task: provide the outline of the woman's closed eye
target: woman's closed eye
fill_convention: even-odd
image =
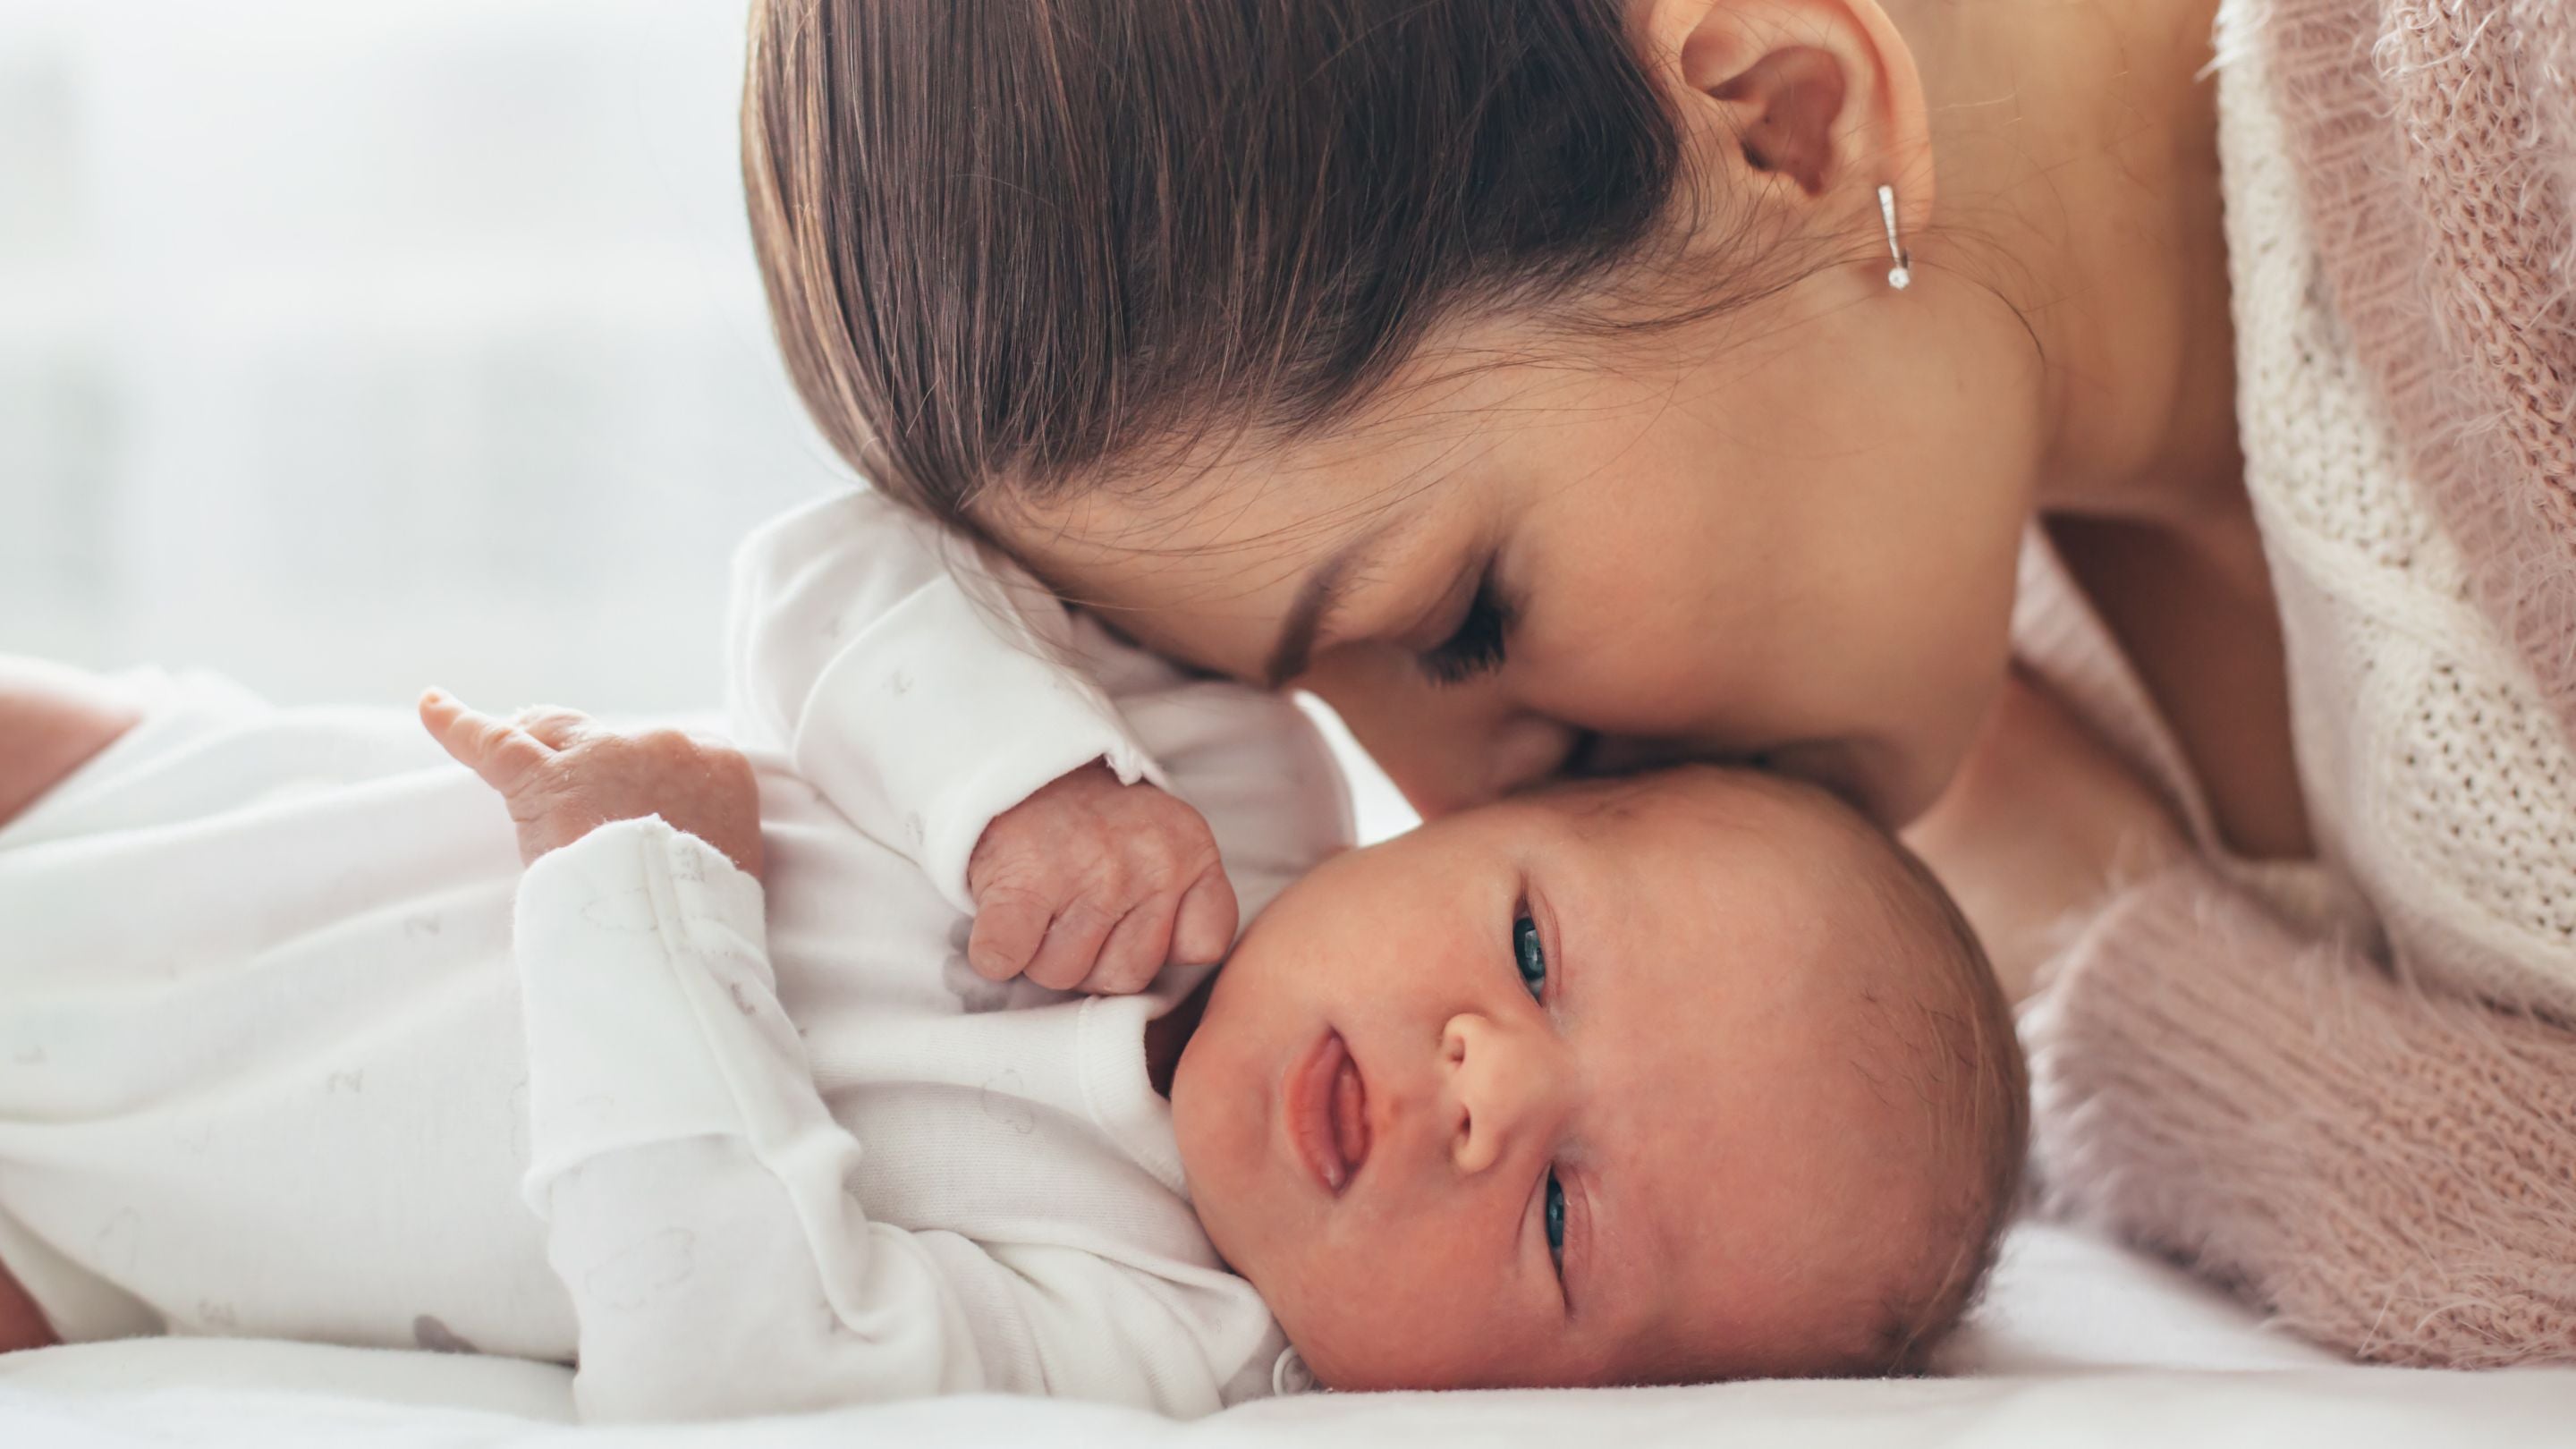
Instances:
[[[1436,686],[1458,685],[1498,671],[1505,662],[1508,636],[1516,620],[1517,608],[1500,593],[1489,574],[1480,580],[1464,617],[1447,639],[1419,656],[1420,668]]]

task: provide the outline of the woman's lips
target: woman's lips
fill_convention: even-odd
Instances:
[[[1371,1144],[1364,1083],[1342,1037],[1331,1029],[1298,1067],[1286,1097],[1290,1134],[1300,1159],[1327,1192],[1338,1196],[1367,1158]]]

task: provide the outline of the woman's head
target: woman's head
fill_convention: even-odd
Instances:
[[[1927,110],[1910,51],[1875,0],[893,0],[769,0],[759,9],[746,100],[746,155],[756,237],[793,376],[834,445],[887,489],[996,539],[1056,585],[1172,655],[1243,677],[1299,676],[1331,698],[1419,804],[1438,811],[1586,762],[1757,756],[1833,785],[1889,821],[1917,812],[1947,777],[2001,671],[2016,544],[2042,458],[2042,377],[2012,310],[1918,252],[1914,287],[1891,294],[1875,188],[1892,182],[1916,240],[1932,214]]]

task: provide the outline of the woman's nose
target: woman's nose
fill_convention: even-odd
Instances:
[[[1520,715],[1501,721],[1491,737],[1487,758],[1484,799],[1496,798],[1547,780],[1564,770],[1586,736],[1564,723],[1534,715]]]
[[[1582,736],[1576,728],[1522,708],[1503,679],[1492,678],[1433,689],[1426,684],[1412,656],[1390,649],[1357,649],[1331,652],[1299,680],[1322,696],[1418,811],[1431,818],[1490,801],[1559,773]]]
[[[1443,1104],[1451,1123],[1450,1155],[1453,1165],[1464,1174],[1478,1174],[1511,1156],[1517,1144],[1551,1135],[1562,1109],[1563,1073],[1542,1029],[1505,1026],[1477,1013],[1460,1013],[1446,1024],[1441,1042],[1445,1082]]]
[[[1417,811],[1429,819],[1492,802],[1561,774],[1585,736],[1575,728],[1538,715],[1513,714],[1482,723],[1475,732],[1439,742],[1407,739],[1383,748],[1365,735],[1360,737]]]

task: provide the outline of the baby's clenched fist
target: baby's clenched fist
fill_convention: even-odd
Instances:
[[[729,746],[668,729],[629,733],[608,729],[576,711],[551,707],[531,710],[506,720],[484,714],[433,688],[419,700],[420,718],[440,745],[502,795],[518,833],[523,860],[529,863],[611,821],[656,815],[719,851],[748,873],[758,877],[763,865],[757,781],[744,755]]]
[[[1150,784],[1123,785],[1104,763],[1095,762],[1053,781],[990,823],[969,860],[968,883],[977,911],[968,946],[968,961],[979,975],[998,982],[1018,975],[1051,989],[1117,994],[1146,988],[1165,964],[1204,965],[1220,961],[1232,944],[1239,911],[1209,826],[1194,808]]]

